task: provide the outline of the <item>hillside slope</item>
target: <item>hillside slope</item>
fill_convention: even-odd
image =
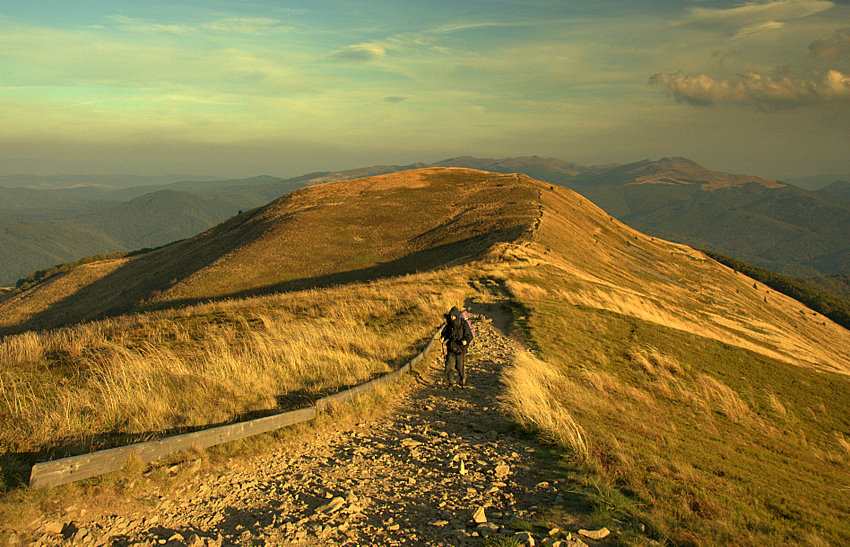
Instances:
[[[514,240],[530,230],[539,212],[533,200],[538,188],[526,178],[465,170],[437,168],[326,184],[301,189],[259,209],[243,213],[191,239],[138,256],[82,266],[58,276],[4,303],[0,310],[0,332],[56,326],[156,306],[168,306],[218,298],[232,297],[375,278],[433,268],[459,259],[470,260],[496,242]]]
[[[563,185],[583,195],[616,218],[647,234],[714,251],[787,275],[806,276],[839,274],[850,272],[850,204],[833,198],[830,193],[808,191],[789,184],[754,176],[729,174],[710,170],[686,158],[662,158],[619,165],[584,167],[549,158],[528,157],[497,160],[462,157],[436,163],[504,172],[522,172],[542,181]],[[833,187],[838,196],[844,187],[839,184]]]
[[[598,493],[606,514],[630,521],[636,514],[656,540],[675,545],[846,544],[850,539],[847,523],[850,452],[850,332],[791,299],[688,248],[649,237],[617,223],[601,223],[587,232],[585,207],[575,195],[543,191],[543,219],[531,245],[513,252],[528,265],[503,267],[498,275],[521,309],[525,339],[534,352],[520,357],[506,373],[507,402],[518,420],[568,450],[574,477]]]

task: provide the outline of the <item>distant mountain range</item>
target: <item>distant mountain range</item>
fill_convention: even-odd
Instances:
[[[539,180],[568,187],[587,197],[614,217],[654,236],[711,250],[778,272],[803,277],[850,274],[850,183],[838,180],[817,191],[805,190],[794,185],[764,178],[711,171],[682,157],[589,167],[551,158],[529,157],[493,159],[464,156],[427,164],[373,166],[356,170],[317,172],[289,179],[266,176],[235,180],[182,182],[126,187],[127,181],[110,186],[101,178],[88,185],[78,177],[63,184],[41,180],[28,185],[18,176],[15,188],[0,187],[0,283],[8,285],[35,270],[88,255],[157,246],[197,234],[239,212],[261,206],[296,189],[320,183],[376,175],[424,167],[463,167],[502,173],[521,172]]]

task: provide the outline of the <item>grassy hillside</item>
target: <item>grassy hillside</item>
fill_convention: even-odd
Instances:
[[[519,421],[568,450],[564,471],[596,493],[600,523],[612,516],[644,525],[656,539],[679,545],[845,544],[850,538],[848,521],[850,478],[850,333],[790,299],[693,251],[611,226],[601,226],[590,242],[578,232],[563,195],[544,194],[544,217],[534,245],[524,251],[535,266],[504,267],[498,275],[521,307],[522,329],[533,352],[517,360],[505,377],[508,387],[504,401]]]
[[[442,161],[438,164],[489,170],[499,172],[522,172],[539,180],[565,186],[583,195],[616,218],[647,234],[718,252],[786,275],[803,276],[842,274],[850,272],[850,233],[845,229],[850,223],[850,202],[834,199],[834,194],[810,191],[764,178],[711,171],[685,158],[665,158],[655,161],[647,160],[621,165],[584,167],[558,160],[533,157],[496,160],[466,157]],[[843,197],[846,184],[838,183],[828,189]]]
[[[840,287],[828,286],[832,290],[828,292],[821,291],[814,287],[814,283],[808,283],[795,280],[716,253],[706,252],[708,256],[768,286],[801,302],[813,310],[829,318],[846,328],[850,330],[850,301],[831,296],[830,292],[838,292]],[[842,278],[838,277],[836,283]]]
[[[539,190],[528,179],[466,170],[432,169],[320,185],[299,190],[263,207],[237,216],[195,237],[142,255],[85,265],[53,278],[0,305],[0,333],[55,326],[148,308],[318,286],[413,272],[476,256],[495,242],[517,239],[531,228],[539,212],[533,200]]]
[[[0,340],[0,470],[4,475],[0,491],[26,480],[28,466],[37,461],[150,438],[177,431],[227,422],[244,415],[305,406],[325,394],[365,381],[401,365],[420,350],[432,333],[447,302],[461,303],[470,290],[463,280],[467,276],[460,267],[448,280],[442,271],[322,290],[309,290],[125,316],[43,333],[29,332]]]
[[[611,517],[644,526],[655,539],[679,545],[843,544],[850,541],[848,491],[850,483],[850,332],[796,301],[688,247],[647,236],[623,224],[575,192],[525,177],[455,169],[426,169],[304,188],[258,210],[246,212],[192,239],[142,255],[82,265],[0,304],[7,330],[36,325],[49,326],[132,310],[133,314],[53,330],[5,336],[0,344],[0,405],[7,480],[13,482],[33,454],[57,453],[231,419],[236,415],[294,403],[377,374],[415,352],[446,308],[473,296],[476,288],[494,280],[511,296],[519,329],[531,349],[506,370],[503,403],[521,423],[563,449],[561,468],[595,497],[598,522],[609,523]]]
[[[289,179],[261,175],[245,179],[185,181],[157,184],[158,178],[130,177],[0,177],[0,184],[10,181],[27,187],[0,187],[0,249],[5,259],[0,265],[0,283],[11,284],[33,272],[76,261],[82,256],[97,255],[157,246],[196,235],[240,211],[259,207],[302,187],[326,182],[371,176],[407,169],[413,166],[376,166],[351,170],[313,173]]]

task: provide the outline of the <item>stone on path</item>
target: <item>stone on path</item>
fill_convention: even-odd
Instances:
[[[610,530],[604,527],[600,529],[591,531],[585,529],[581,529],[577,532],[581,535],[590,539],[596,540],[600,540],[605,538],[610,534]]]
[[[332,499],[326,504],[321,506],[316,509],[316,513],[327,513],[329,514],[338,511],[345,503],[345,499],[341,497],[337,496]]]
[[[485,514],[484,507],[480,506],[476,510],[473,515],[473,521],[477,524],[482,524],[488,522]]]
[[[60,521],[53,521],[45,525],[44,529],[46,533],[56,535],[61,534],[65,526],[65,524]]]

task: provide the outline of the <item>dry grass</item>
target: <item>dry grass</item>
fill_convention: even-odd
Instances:
[[[312,290],[128,316],[38,334],[30,332],[2,339],[0,346],[0,448],[4,453],[42,450],[62,446],[84,449],[113,442],[116,435],[152,435],[165,430],[226,422],[244,413],[290,405],[303,406],[321,394],[364,381],[399,365],[418,351],[416,345],[430,335],[449,305],[461,303],[468,289],[459,282],[447,282],[441,272],[322,290]]]
[[[528,353],[517,354],[515,361],[504,373],[504,380],[506,391],[502,401],[508,411],[519,424],[538,431],[546,439],[568,450],[582,461],[587,459],[589,450],[585,432],[563,404],[565,392],[575,393],[574,385],[558,374],[551,367]]]

